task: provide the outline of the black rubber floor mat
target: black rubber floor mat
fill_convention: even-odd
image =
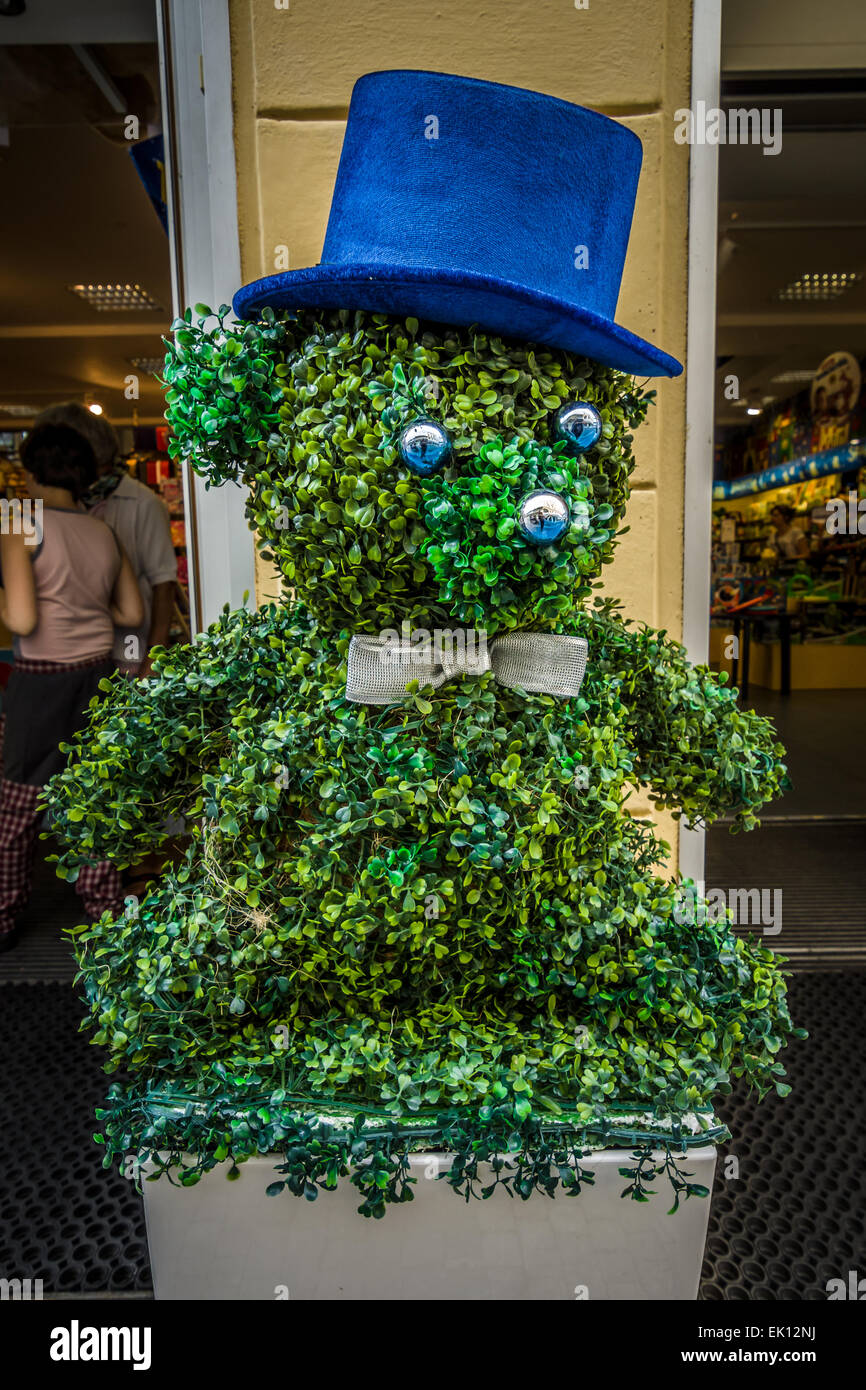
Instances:
[[[0,987],[0,1041],[3,1063],[0,1073],[0,1106],[5,1150],[0,1171],[0,1275],[6,1278],[43,1279],[43,1294],[148,1290],[151,1286],[142,1201],[131,1181],[101,1167],[102,1151],[92,1138],[97,1125],[94,1113],[110,1082],[102,1070],[103,1053],[77,1031],[85,1010],[71,986],[57,984],[13,984]]]
[[[866,1276],[866,1172],[863,1165],[866,1134],[861,1074],[866,1012],[866,973],[796,975],[790,983],[790,1008],[796,1023],[810,1031],[809,1040],[791,1044],[781,1055],[793,1091],[784,1099],[772,1094],[759,1103],[740,1087],[719,1109],[732,1134],[732,1141],[720,1150],[700,1297],[718,1300],[827,1300],[829,1280],[847,1280],[852,1269]],[[726,1178],[726,1158],[738,1159],[739,1178]]]

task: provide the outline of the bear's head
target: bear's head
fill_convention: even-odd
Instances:
[[[371,632],[411,625],[481,627],[491,634],[510,628],[554,629],[585,599],[612,552],[627,502],[633,428],[643,420],[652,393],[643,393],[622,373],[560,350],[507,341],[476,331],[349,311],[307,312],[280,319],[265,310],[261,323],[227,326],[223,309],[215,327],[207,328],[204,305],[178,321],[167,359],[168,417],[173,427],[172,449],[214,484],[235,478],[249,485],[248,517],[266,557],[273,558],[290,590],[328,627]]]

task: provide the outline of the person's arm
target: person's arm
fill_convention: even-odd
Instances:
[[[23,534],[9,533],[0,535],[0,555],[4,587],[0,592],[0,617],[12,633],[21,636],[28,636],[37,627],[38,615],[35,584],[31,559]]]
[[[139,627],[143,620],[144,608],[138,584],[128,559],[122,548],[118,546],[121,562],[112,593],[110,605],[110,612],[116,627],[133,629]]]
[[[169,511],[161,499],[150,493],[146,505],[140,506],[138,521],[137,552],[143,575],[147,578],[151,589],[151,612],[150,625],[140,675],[145,677],[151,673],[150,650],[156,647],[167,646],[169,638],[177,568],[177,562],[172,541]]]
[[[174,600],[175,580],[154,584],[151,597],[151,620],[147,643],[147,650],[139,674],[143,676],[150,676],[152,668],[149,653],[154,647],[164,647],[168,644]]]

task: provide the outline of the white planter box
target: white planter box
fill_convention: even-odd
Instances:
[[[672,1193],[666,1177],[653,1184],[657,1194],[644,1204],[619,1197],[627,1183],[617,1169],[630,1163],[629,1150],[604,1150],[584,1160],[596,1181],[575,1197],[534,1193],[526,1202],[499,1189],[487,1200],[464,1201],[443,1181],[430,1181],[431,1155],[413,1155],[414,1201],[389,1207],[382,1220],[365,1219],[356,1212],[362,1198],[347,1179],[312,1203],[287,1194],[268,1198],[265,1189],[277,1176],[272,1157],[254,1157],[241,1166],[241,1178],[228,1183],[219,1167],[190,1189],[175,1187],[164,1178],[143,1185],[147,1227],[156,1298],[166,1300],[481,1300],[691,1300],[696,1299],[709,1213],[709,1199],[692,1197],[671,1216]],[[716,1158],[714,1147],[692,1150],[678,1165],[711,1190]]]

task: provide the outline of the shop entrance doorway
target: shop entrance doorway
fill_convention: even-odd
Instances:
[[[213,620],[226,602],[238,607],[254,591],[253,544],[243,513],[243,489],[230,487],[208,493],[169,457],[162,388],[158,379],[172,319],[189,303],[222,304],[240,284],[227,0],[92,0],[71,7],[62,0],[40,0],[0,15],[0,175],[5,213],[0,234],[4,315],[0,331],[0,493],[8,511],[26,502],[20,446],[47,409],[72,406],[116,444],[112,463],[125,481],[151,496],[165,534],[150,576],[153,593],[170,588],[166,621],[154,636],[163,645],[186,640]],[[62,929],[82,919],[80,905],[43,861],[51,843],[38,847],[34,895],[24,918],[20,947],[0,957],[0,979],[70,980],[75,966]],[[16,659],[16,638],[0,628],[0,686],[5,685]],[[147,639],[142,632],[142,650],[131,654],[147,673]]]
[[[773,716],[787,751],[791,790],[762,815],[763,829],[738,841],[712,830],[708,840],[707,876],[744,886],[765,884],[770,873],[784,897],[784,928],[770,944],[803,969],[838,969],[866,964],[862,869],[866,848],[866,771],[859,752],[866,730],[866,266],[863,259],[866,201],[861,173],[866,161],[866,93],[859,75],[836,71],[722,73],[722,109],[776,111],[782,146],[771,158],[745,142],[720,147],[717,351],[709,657],[715,669],[728,671],[744,705]]]

